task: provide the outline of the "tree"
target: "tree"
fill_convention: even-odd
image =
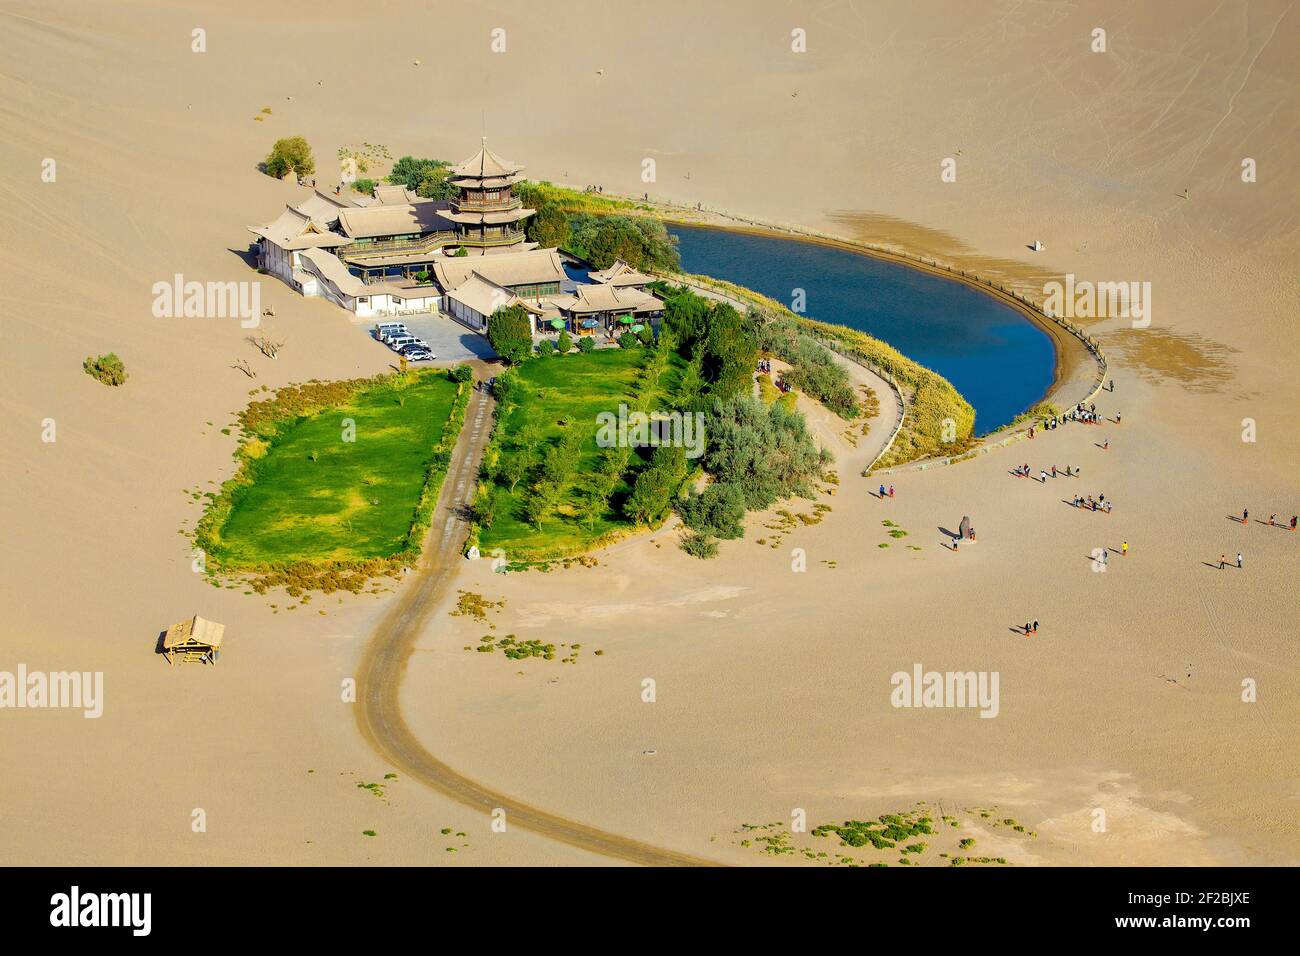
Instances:
[[[686,462],[684,448],[664,445],[656,448],[650,464],[636,478],[632,492],[625,504],[625,513],[634,521],[649,524],[657,523],[667,516],[672,506],[672,502],[686,473]]]
[[[635,347],[639,344],[639,340],[635,334],[628,332],[624,332],[619,335],[617,340],[620,347],[626,349]]]
[[[743,534],[743,520],[746,510],[745,498],[740,488],[732,483],[716,482],[709,485],[701,493],[693,493],[678,503],[677,510],[685,525],[692,530],[702,535],[726,539],[740,538]]]
[[[568,214],[556,202],[546,201],[528,221],[528,233],[530,240],[537,242],[544,248],[567,248],[571,243],[572,237]]]
[[[302,136],[278,139],[264,162],[265,173],[277,179],[292,171],[299,177],[309,176],[315,172],[315,164],[310,146]]]
[[[741,315],[728,303],[716,303],[708,314],[708,328],[703,344],[705,377],[712,383],[710,394],[712,398],[725,400],[751,392],[754,369],[757,363],[758,351],[752,330]]]
[[[520,452],[502,458],[497,474],[498,478],[509,487],[509,491],[513,494],[518,484],[526,475],[531,465],[530,456],[527,452]]]
[[[532,326],[528,311],[521,305],[514,305],[498,310],[488,318],[488,339],[494,350],[506,361],[512,364],[517,364],[525,360],[532,353]]]
[[[473,377],[473,369],[468,365],[464,364],[460,364],[448,370],[448,376],[452,382],[463,383],[471,381]]]
[[[580,336],[577,342],[577,347],[580,352],[585,353],[593,351],[595,347],[595,341],[589,336]]]
[[[421,197],[437,200],[447,200],[457,198],[460,191],[450,180],[450,170],[445,166],[440,165],[427,170],[415,188],[416,194]]]
[[[555,345],[556,350],[562,355],[567,354],[573,347],[573,342],[571,337],[567,331],[561,331],[557,337]]]

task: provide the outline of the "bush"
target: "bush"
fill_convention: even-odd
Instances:
[[[691,494],[677,504],[677,511],[688,528],[702,535],[726,539],[736,539],[743,536],[743,520],[746,510],[745,496],[739,487],[726,483],[715,483],[706,487],[703,492]]]
[[[557,337],[555,345],[556,350],[562,355],[567,354],[573,347],[573,343],[572,338],[567,331],[561,331]]]
[[[620,347],[626,349],[635,347],[641,343],[634,333],[624,332],[618,336],[617,340]]]
[[[315,164],[310,146],[302,136],[278,139],[264,162],[265,173],[277,179],[292,171],[299,177],[309,176],[315,172]]]
[[[718,552],[718,545],[716,541],[704,535],[692,533],[683,537],[680,542],[681,549],[690,555],[702,559],[714,558]]]
[[[705,468],[721,482],[732,483],[744,493],[747,510],[763,510],[781,499],[792,496],[812,497],[811,480],[820,477],[831,458],[829,451],[817,447],[802,416],[778,403],[770,406],[751,396],[740,396],[725,402],[717,402],[706,420],[707,449],[703,462]]]
[[[650,346],[654,344],[654,333],[652,327],[648,324],[643,326],[640,332],[636,333],[642,344],[646,346]]]
[[[595,349],[595,343],[591,336],[580,336],[577,342],[577,347],[580,352],[585,353],[589,353]]]
[[[90,375],[102,383],[111,386],[119,386],[125,383],[128,376],[121,360],[115,353],[109,353],[93,359],[88,356],[83,363],[83,369]]]
[[[543,339],[536,347],[537,354],[544,358],[551,356],[556,350],[556,346],[548,339]]]
[[[368,178],[356,179],[350,186],[355,191],[367,195],[373,195],[376,185],[376,181]]]
[[[473,377],[473,371],[471,367],[465,364],[461,364],[454,367],[448,371],[448,376],[453,382],[464,383],[471,381]]]

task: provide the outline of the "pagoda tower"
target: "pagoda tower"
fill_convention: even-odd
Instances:
[[[523,221],[534,214],[535,210],[523,208],[521,200],[513,195],[513,185],[521,180],[523,167],[500,157],[487,148],[485,136],[480,149],[474,156],[451,169],[449,179],[459,191],[459,196],[442,215],[455,223],[457,242],[461,246],[484,251],[501,248],[507,250],[524,245]]]

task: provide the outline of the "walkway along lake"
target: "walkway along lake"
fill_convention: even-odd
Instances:
[[[678,239],[683,271],[737,283],[791,307],[795,289],[804,289],[804,315],[820,321],[839,324],[870,333],[947,378],[976,409],[976,434],[986,434],[1006,424],[1044,397],[1054,380],[1055,354],[1051,337],[1016,310],[967,285],[874,257],[821,244],[728,230],[669,223],[668,231]]]

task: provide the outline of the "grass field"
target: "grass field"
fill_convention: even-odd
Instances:
[[[554,446],[567,423],[575,423],[585,431],[577,479],[596,471],[603,451],[596,445],[597,414],[617,411],[620,402],[634,408],[668,409],[685,362],[673,352],[654,395],[635,395],[637,381],[648,351],[640,347],[630,349],[604,349],[585,354],[531,359],[518,368],[519,393],[517,402],[497,424],[494,439],[503,457],[521,453],[514,443],[530,424],[542,432],[542,453]],[[498,484],[499,504],[493,525],[480,531],[479,546],[485,554],[501,548],[509,560],[530,560],[579,553],[634,527],[622,514],[621,506],[644,459],[634,453],[621,482],[617,485],[606,509],[592,520],[569,500],[539,530],[522,517],[522,504],[529,480],[521,480],[514,492]]]
[[[222,570],[259,569],[270,565],[331,562],[363,562],[409,551],[409,537],[427,493],[426,484],[442,471],[434,465],[445,442],[448,449],[460,425],[452,412],[459,390],[443,371],[428,371],[363,383],[342,402],[304,414],[258,423],[255,437],[245,445],[245,466],[213,505],[219,520],[209,521],[205,540],[201,540]]]

